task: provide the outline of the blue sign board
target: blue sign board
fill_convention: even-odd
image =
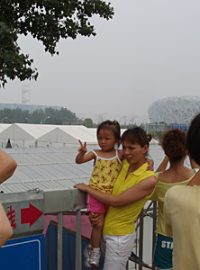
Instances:
[[[187,132],[188,128],[188,125],[184,124],[182,124],[172,123],[171,126],[172,129],[179,129],[184,132]]]
[[[0,249],[0,268],[3,270],[11,270],[15,269],[24,270],[44,270],[44,235],[39,234],[41,235],[35,235],[28,237],[23,237],[7,241],[6,245],[2,246]]]
[[[175,128],[182,130],[183,132],[187,132],[188,128],[188,125],[184,124],[179,124],[173,123],[172,125],[171,123],[171,128],[173,129],[177,129]]]

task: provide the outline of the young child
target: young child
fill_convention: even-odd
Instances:
[[[94,160],[94,166],[90,180],[89,185],[93,188],[100,191],[107,192],[111,193],[113,188],[114,181],[116,180],[121,168],[122,151],[118,149],[120,142],[120,124],[116,121],[112,121],[108,120],[103,122],[98,126],[97,131],[97,139],[100,149],[93,150],[88,152],[86,144],[79,141],[80,147],[75,162],[79,164]],[[106,205],[103,204],[90,195],[88,195],[88,211],[97,215],[101,216],[102,223],[97,225],[93,225],[92,230],[90,244],[88,251],[88,264],[92,267],[98,267],[100,258],[100,245],[102,233],[103,224],[104,216],[106,212]]]

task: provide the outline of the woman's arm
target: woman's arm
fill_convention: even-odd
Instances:
[[[162,172],[166,170],[169,160],[167,156],[165,155],[163,159],[156,170],[156,172]]]
[[[73,187],[75,187],[82,191],[86,192],[90,194],[98,200],[105,204],[115,207],[118,207],[126,205],[131,203],[136,202],[152,193],[156,183],[156,180],[154,176],[146,178],[143,181],[129,189],[118,195],[114,195],[96,190],[93,189],[87,185],[83,183],[77,184]]]
[[[189,186],[198,185],[199,187],[200,183],[200,170],[198,170],[192,178],[188,184]]]
[[[199,169],[200,167],[195,161],[190,158],[189,157],[191,168],[194,169]]]
[[[170,208],[168,205],[168,195],[166,192],[164,203],[163,210],[164,214],[165,230],[165,231],[167,235],[168,236],[172,237],[173,235],[171,223],[170,218],[170,216],[168,212],[168,208],[169,210]]]
[[[3,151],[0,150],[0,183],[2,183],[7,179],[12,176],[17,166],[17,164],[15,160],[9,155]]]

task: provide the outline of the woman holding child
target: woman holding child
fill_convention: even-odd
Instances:
[[[147,135],[143,129],[139,127],[135,127],[127,130],[123,133],[121,140],[123,151],[124,160],[122,162],[122,167],[118,177],[114,184],[112,194],[107,193],[103,193],[84,184],[78,184],[74,186],[83,191],[88,193],[109,207],[104,222],[103,236],[105,243],[105,250],[106,248],[105,257],[104,270],[125,270],[127,262],[134,245],[134,241],[135,223],[140,213],[148,199],[150,198],[156,184],[156,180],[154,176],[154,172],[148,169],[148,165],[146,158],[148,152],[151,136]]]

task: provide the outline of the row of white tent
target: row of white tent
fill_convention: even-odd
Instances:
[[[15,123],[13,124],[0,124],[0,140],[2,147],[5,147],[9,139],[10,140],[12,147],[42,147],[55,146],[74,145],[78,145],[78,140],[86,142],[89,144],[96,144],[96,128],[87,128],[81,125],[57,125],[37,124],[33,124]]]
[[[78,146],[78,140],[85,142],[89,145],[97,145],[96,132],[96,128],[88,128],[82,125],[59,125],[39,124],[15,123],[13,124],[0,124],[0,139],[1,147],[4,148],[8,142],[8,139],[11,143],[12,147],[24,148],[27,147],[44,147],[74,145]],[[156,141],[153,142],[156,143]]]

